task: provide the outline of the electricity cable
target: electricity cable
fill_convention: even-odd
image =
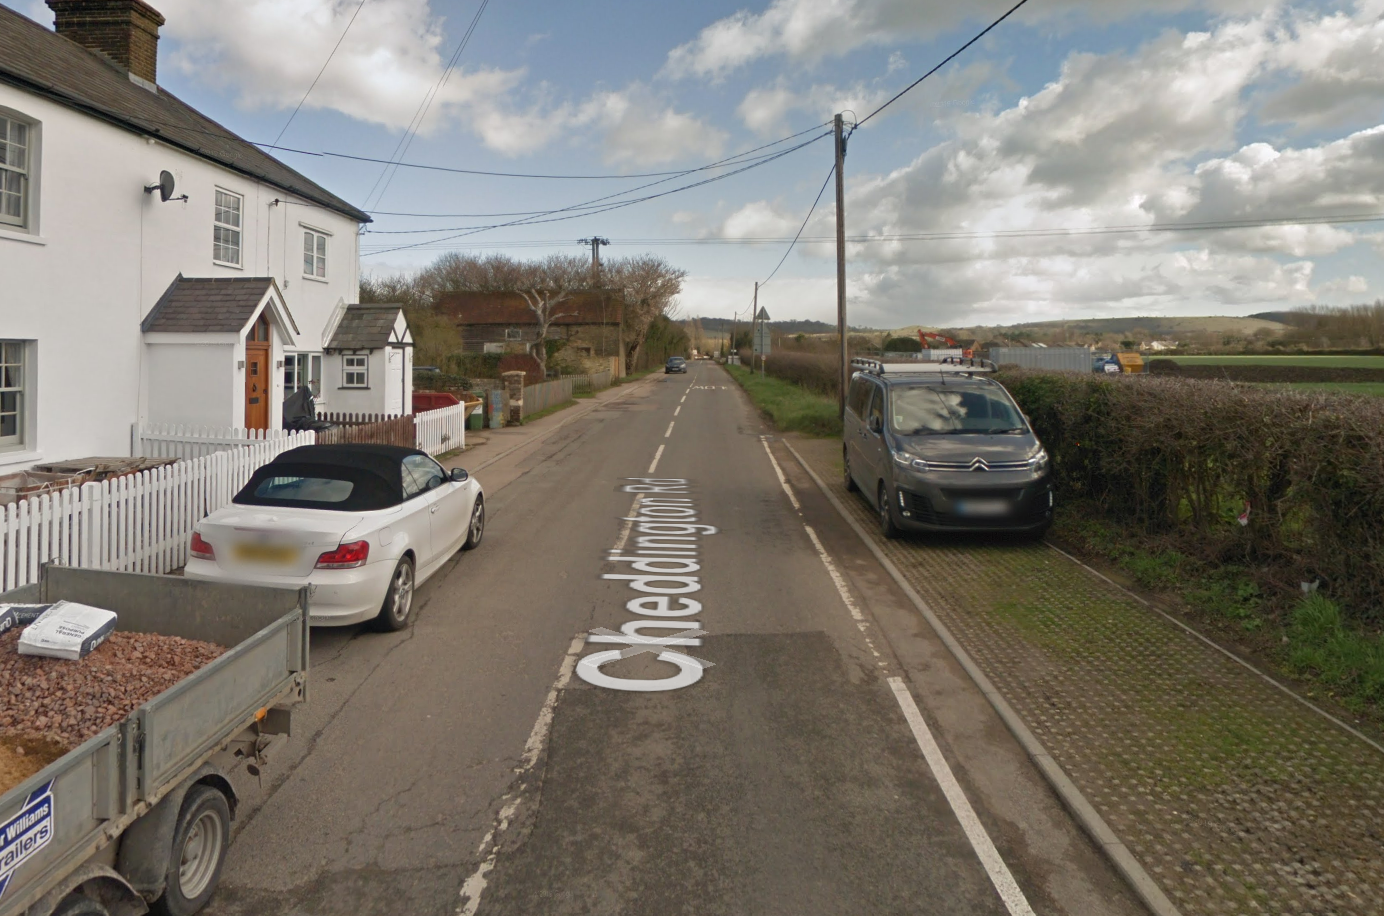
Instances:
[[[762,290],[773,278],[784,263],[801,236],[812,216],[835,172],[835,164],[833,164],[802,224],[785,251],[781,259],[765,280],[758,285]]]
[[[278,144],[324,73],[355,21],[359,13],[365,4],[366,0],[361,0],[323,65],[284,125],[275,139],[274,144]]]
[[[1020,0],[1013,7],[954,52],[922,76],[860,120],[853,126],[852,131],[861,126],[931,76],[937,72],[980,40],[1006,20],[1026,4],[1029,0]]]

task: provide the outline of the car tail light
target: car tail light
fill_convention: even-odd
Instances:
[[[190,552],[193,557],[206,560],[215,560],[215,553],[213,548],[198,532],[194,531],[191,537],[190,548]]]
[[[346,569],[359,567],[365,565],[369,552],[369,543],[363,540],[344,544],[334,550],[322,553],[316,564],[317,569]]]

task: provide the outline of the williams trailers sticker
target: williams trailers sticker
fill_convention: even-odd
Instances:
[[[0,825],[0,897],[4,894],[16,870],[48,844],[52,838],[54,827],[54,802],[52,792],[53,782],[50,780],[31,793],[18,814]]]

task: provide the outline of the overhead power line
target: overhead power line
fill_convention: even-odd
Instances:
[[[361,0],[351,17],[341,35],[316,76],[282,128],[273,143],[277,144],[289,127],[324,73],[354,23],[366,0]]]
[[[586,205],[574,205],[542,214],[543,218],[528,217],[501,223],[466,228],[451,236],[373,251],[369,254],[381,254],[439,243],[493,229],[569,220],[622,208],[699,187],[734,176],[777,160],[830,135],[823,133],[804,142],[728,172],[675,188],[632,199],[616,201],[597,209],[585,209],[577,214],[570,212]],[[607,200],[641,189],[636,188],[587,202],[589,204],[602,200]],[[672,179],[663,179],[643,187],[664,183]]]
[[[825,190],[835,173],[835,164],[832,165],[815,199],[798,231],[795,235],[778,263],[765,280],[758,285],[761,289],[771,281],[786,260],[804,231],[814,212]]]
[[[925,233],[888,233],[849,236],[845,239],[852,244],[886,242],[925,242],[1006,238],[1051,238],[1119,234],[1221,231],[1282,226],[1352,224],[1384,221],[1384,213],[1375,213],[1210,221],[1191,223],[1159,223],[1140,225],[980,231],[941,231]],[[613,243],[625,245],[686,246],[709,245],[765,245],[802,242],[827,243],[834,241],[834,236],[799,236],[765,236],[726,238],[684,237],[633,237],[612,239]],[[566,247],[572,240],[564,238],[520,240],[451,247],[458,249],[475,248]],[[430,243],[425,243],[418,248],[428,251]]]
[[[403,159],[418,131],[421,127],[434,100],[444,87],[476,28],[481,17],[488,5],[489,0],[482,0],[477,11],[453,53],[438,81],[425,96],[419,108],[391,158]],[[375,185],[379,185],[381,179],[384,179],[384,185],[376,198],[376,207],[382,199],[398,170],[398,165],[394,163],[392,173],[390,165],[386,165]],[[366,198],[367,205],[374,192],[374,185]]]
[[[1020,0],[1013,7],[954,52],[930,70],[901,91],[857,122],[854,127],[858,128],[938,71],[964,52],[1024,6],[1029,0]]]

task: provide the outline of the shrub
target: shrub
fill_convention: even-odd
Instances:
[[[765,363],[765,374],[797,384],[806,390],[818,394],[836,397],[838,390],[838,376],[839,358],[830,355],[784,352],[770,354]]]
[[[1384,619],[1384,399],[1315,392],[1247,388],[1179,377],[1120,377],[1008,370],[998,375],[1031,420],[1052,457],[1059,491],[1102,505],[1110,518],[1166,537],[1182,554],[1253,567],[1266,593],[1319,575],[1325,578],[1333,598],[1364,620]]]
[[[916,338],[906,337],[892,337],[884,340],[883,349],[886,352],[907,353],[914,353],[921,352],[922,348],[922,344],[920,340]]]

